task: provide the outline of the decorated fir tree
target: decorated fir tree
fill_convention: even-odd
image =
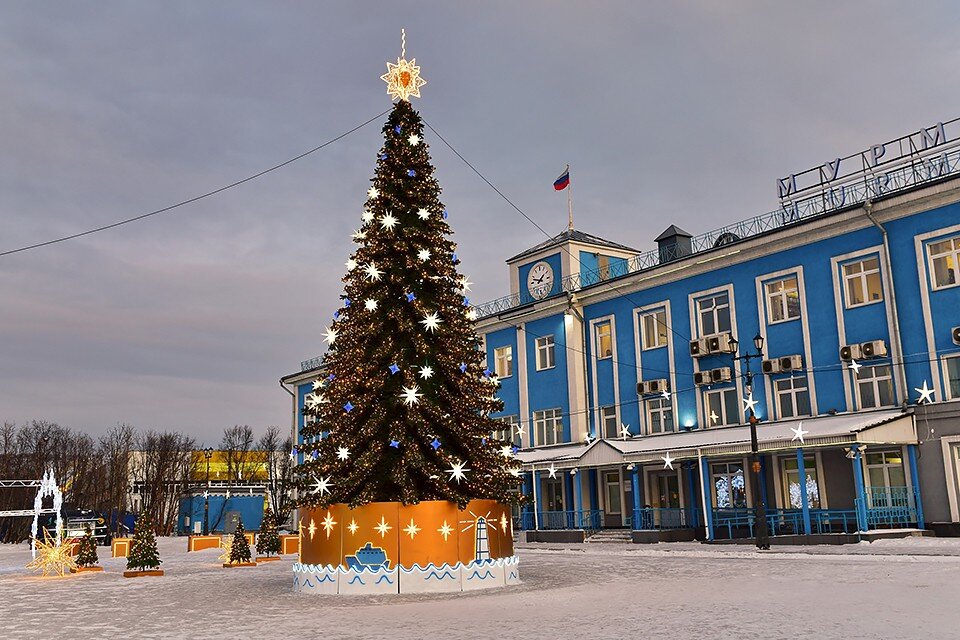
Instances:
[[[78,567],[92,567],[98,565],[99,561],[97,550],[97,545],[91,529],[88,525],[85,529],[85,535],[80,539],[78,547],[78,553],[76,562]]]
[[[374,501],[397,501],[410,505],[425,500],[450,500],[463,507],[472,499],[492,499],[508,503],[518,498],[519,466],[509,442],[494,440],[490,435],[500,426],[488,416],[503,407],[495,395],[498,381],[483,365],[484,355],[471,323],[475,316],[466,297],[470,282],[458,272],[456,249],[424,137],[424,123],[402,92],[383,129],[385,139],[354,241],[358,246],[348,261],[342,303],[324,336],[329,348],[323,360],[323,374],[306,400],[307,426],[303,429],[305,462],[297,468],[302,506],[348,503],[352,508]],[[401,82],[411,83],[410,76],[399,75]]]
[[[162,562],[159,556],[156,539],[154,533],[152,523],[148,514],[144,512],[138,516],[135,525],[135,531],[127,561],[127,569],[133,571],[157,570]]]
[[[256,548],[258,555],[268,557],[278,555],[281,550],[281,541],[278,533],[276,519],[271,508],[268,506],[264,513],[259,534],[256,543]]]
[[[229,564],[247,563],[251,562],[251,552],[248,541],[245,535],[242,519],[239,520],[235,531],[230,545]]]

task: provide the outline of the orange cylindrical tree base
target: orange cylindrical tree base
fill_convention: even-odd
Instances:
[[[491,500],[473,500],[461,511],[453,501],[427,501],[412,505],[403,505],[398,502],[375,502],[353,509],[343,504],[334,504],[327,508],[304,509],[300,522],[300,562],[304,564],[351,568],[400,567],[454,565],[513,556],[513,533],[510,506]]]

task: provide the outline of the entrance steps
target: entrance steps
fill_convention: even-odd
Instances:
[[[601,529],[588,536],[585,541],[589,543],[632,543],[632,532],[628,529]]]

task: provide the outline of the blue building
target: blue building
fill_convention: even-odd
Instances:
[[[576,540],[604,528],[629,530],[634,541],[747,537],[754,533],[753,507],[761,495],[768,507],[768,523],[774,535],[811,536],[895,528],[931,529],[940,534],[960,534],[960,186],[960,140],[951,139],[953,120],[779,180],[780,209],[696,237],[672,225],[655,239],[656,249],[643,252],[571,228],[507,261],[511,294],[475,308],[489,368],[498,376],[504,408],[500,436],[519,445],[529,504],[514,520],[533,539],[548,539],[551,531]],[[283,378],[294,397],[294,430],[302,426],[301,406],[317,371],[309,361],[302,372]],[[755,415],[759,458],[756,486],[750,482],[750,414]]]

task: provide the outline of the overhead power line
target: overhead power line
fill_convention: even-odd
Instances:
[[[348,136],[388,113],[391,109],[387,109],[382,112],[368,119],[362,123],[335,137],[294,157],[244,178],[218,188],[171,205],[113,223],[73,234],[1,252],[0,257],[6,256],[78,238],[114,228],[167,212],[215,195],[258,178],[295,162],[324,148]]]

